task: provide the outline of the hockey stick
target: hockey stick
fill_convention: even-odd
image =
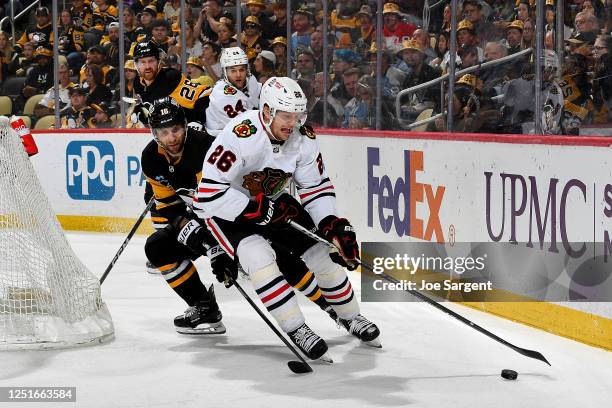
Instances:
[[[453,311],[431,298],[415,290],[405,289],[405,291],[460,321],[470,327],[476,330],[490,338],[510,348],[516,352],[525,356],[542,361],[551,366],[549,362],[542,354],[537,351],[525,349],[514,345],[473,322],[459,314]],[[287,223],[294,229],[335,250],[339,249],[335,245],[298,224],[290,220]],[[386,280],[393,283],[399,283],[398,280],[384,273],[376,273]],[[372,266],[359,260],[360,265],[371,272],[375,273]]]
[[[149,211],[152,207],[155,201],[154,197],[152,197],[147,204],[145,208],[130,231],[115,255],[108,266],[103,274],[100,279],[100,284],[102,284],[108,275],[121,254],[124,250],[140,225]]]
[[[238,283],[236,280],[232,280],[234,285],[251,306],[259,315],[264,321],[283,342],[299,359],[301,361],[289,361],[287,364],[291,371],[297,374],[303,374],[313,372],[312,368],[305,360],[285,338],[278,330],[263,313]]]

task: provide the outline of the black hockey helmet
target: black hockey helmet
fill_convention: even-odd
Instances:
[[[153,40],[144,41],[140,42],[135,46],[133,54],[133,58],[136,63],[140,58],[154,56],[159,62],[160,58],[160,50],[157,44]]]
[[[148,119],[149,125],[152,130],[160,128],[170,127],[176,124],[180,124],[184,126],[186,121],[185,114],[182,107],[176,102],[176,100],[170,97],[164,97],[154,101],[150,109]]]

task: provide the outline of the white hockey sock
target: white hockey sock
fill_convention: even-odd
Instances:
[[[359,306],[350,282],[345,270],[339,265],[334,263],[329,256],[329,249],[325,246],[321,244],[316,244],[305,252],[302,257],[309,268],[315,275],[322,293],[326,300],[333,308],[340,318],[350,320],[359,314]]]
[[[288,332],[295,330],[305,323],[304,317],[298,305],[293,289],[287,282],[282,275],[276,263],[273,263],[263,268],[258,270],[251,274],[251,280],[257,294],[266,308],[276,320],[283,331]]]

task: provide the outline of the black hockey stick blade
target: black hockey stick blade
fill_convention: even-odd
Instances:
[[[308,373],[313,372],[313,370],[310,365],[304,363],[300,361],[289,361],[287,364],[289,368],[293,373],[300,374],[304,374]]]

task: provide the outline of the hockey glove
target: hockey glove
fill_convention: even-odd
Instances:
[[[338,252],[334,252],[330,253],[330,257],[334,262],[343,266],[350,270],[355,270],[359,265],[359,249],[354,230],[349,221],[343,218],[339,218],[333,215],[324,218],[319,224],[319,229],[322,236],[338,248]]]
[[[238,275],[238,264],[222,249],[220,245],[218,245],[208,249],[206,254],[210,261],[213,273],[218,281],[224,284],[227,289],[232,286]]]
[[[171,224],[175,231],[178,231],[177,238],[178,242],[188,247],[192,251],[197,254],[204,254],[205,249],[203,245],[207,237],[207,231],[196,219],[192,219],[188,217],[177,217]]]
[[[241,215],[238,216],[237,220],[244,220],[264,226],[269,225],[280,225],[285,223],[289,220],[296,218],[300,214],[301,204],[289,194],[283,194],[275,200],[271,200],[262,193],[256,196],[255,200],[251,200]]]

